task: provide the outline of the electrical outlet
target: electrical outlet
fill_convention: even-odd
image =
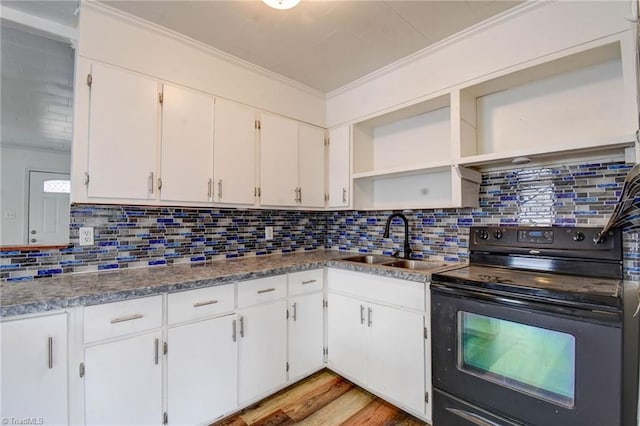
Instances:
[[[273,240],[273,227],[271,226],[266,226],[265,229],[265,240]]]
[[[94,243],[94,228],[92,227],[80,227],[79,230],[79,242],[80,246],[84,246],[93,245]]]

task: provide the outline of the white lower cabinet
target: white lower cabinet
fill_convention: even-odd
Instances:
[[[424,360],[428,346],[426,340],[426,311],[404,308],[411,304],[425,306],[425,284],[403,281],[344,271],[329,271],[328,314],[327,330],[328,336],[328,367],[405,409],[424,418],[429,419],[428,395],[431,385],[427,381],[427,370],[431,366]],[[369,299],[361,297],[357,280],[367,280],[373,290],[365,294]],[[406,295],[412,295],[419,285],[423,290],[419,302],[415,296],[402,300],[401,286],[405,286]],[[388,306],[395,296],[398,306]],[[376,295],[373,302],[370,298],[372,294]]]
[[[85,360],[85,423],[89,425],[134,425],[142,425],[159,424],[163,422],[162,397],[161,333],[158,331],[85,348],[84,356]]]
[[[289,334],[288,338],[289,358],[289,380],[294,380],[321,368],[324,362],[324,322],[323,293],[313,293],[295,297],[289,299]]]
[[[206,424],[219,417],[234,410],[237,405],[237,348],[236,315],[228,315],[223,317],[211,319],[191,324],[174,327],[168,330],[167,376],[168,424],[183,425]]]
[[[287,321],[286,317],[287,303],[285,299],[270,303],[258,305],[240,310],[238,322],[239,356],[239,401],[240,405],[264,395],[286,383],[287,343]]]
[[[1,349],[1,393],[0,418],[9,422],[13,420],[34,419],[34,424],[39,424],[40,419],[46,424],[68,424],[67,331],[67,313],[31,318],[5,321],[0,323]]]

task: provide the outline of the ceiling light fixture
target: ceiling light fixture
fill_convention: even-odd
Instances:
[[[282,10],[287,9],[289,9],[294,7],[301,1],[299,0],[262,0],[264,3],[273,8]]]

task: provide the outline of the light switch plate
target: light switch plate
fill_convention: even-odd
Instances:
[[[265,226],[265,240],[273,240],[273,227],[271,226]]]
[[[79,242],[80,246],[84,246],[93,245],[94,243],[94,228],[92,227],[80,227],[79,230]]]

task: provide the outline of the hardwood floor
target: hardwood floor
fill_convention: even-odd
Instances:
[[[392,425],[415,426],[428,424],[389,404],[332,372],[328,370],[323,370],[306,379],[271,396],[229,417],[213,424],[212,426],[252,426],[289,425],[294,424],[310,426],[349,425]]]

